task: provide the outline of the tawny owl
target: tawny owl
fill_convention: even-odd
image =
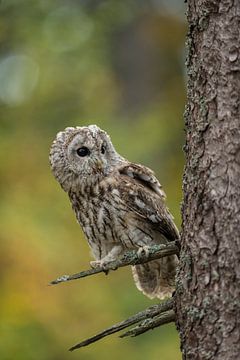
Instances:
[[[50,156],[50,162],[53,173],[63,189],[68,193],[76,217],[84,232],[96,261],[91,264],[103,265],[115,259],[128,250],[133,249],[137,250],[151,245],[164,243],[178,239],[178,231],[165,204],[165,195],[160,184],[151,170],[145,166],[131,163],[117,153],[107,133],[95,125],[85,127],[68,127],[63,132],[59,132],[51,147]],[[161,259],[132,267],[133,275],[137,288],[150,298],[162,298],[173,293],[175,274],[177,260],[176,256],[172,255]]]

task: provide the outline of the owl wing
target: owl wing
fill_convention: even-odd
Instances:
[[[161,185],[152,171],[148,168],[141,165],[133,164],[121,166],[118,170],[122,181],[120,181],[121,194],[127,207],[139,217],[141,221],[147,221],[150,225],[152,227],[160,232],[170,241],[178,239],[179,237],[178,229],[174,223],[173,218],[166,206],[164,201],[166,197]]]

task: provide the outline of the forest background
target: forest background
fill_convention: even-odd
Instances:
[[[118,152],[132,161],[146,165],[154,169],[168,197],[167,203],[179,227],[180,223],[181,184],[184,161],[182,149],[184,141],[184,126],[183,115],[185,99],[184,41],[186,32],[184,5],[177,0],[125,0],[121,1],[75,0],[1,0],[0,7],[0,197],[1,238],[0,247],[0,335],[0,358],[4,360],[28,360],[105,359],[158,360],[176,360],[181,358],[178,335],[174,325],[167,325],[134,339],[119,339],[115,336],[71,354],[65,350],[80,340],[157,302],[147,299],[135,287],[128,267],[106,276],[101,275],[54,287],[47,286],[49,281],[65,273],[72,273],[89,268],[90,256],[88,246],[76,221],[67,197],[52,176],[48,161],[49,147],[57,132],[68,126],[96,124],[108,132]]]

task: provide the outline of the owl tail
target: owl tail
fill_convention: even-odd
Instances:
[[[132,265],[132,269],[134,280],[138,289],[144,293],[147,297],[151,298],[157,298],[162,299],[168,296],[171,296],[174,290],[175,286],[175,278],[176,272],[177,258],[174,254],[173,255],[156,260],[154,260],[144,264],[133,266]]]

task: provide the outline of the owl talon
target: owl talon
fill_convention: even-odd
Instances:
[[[98,261],[92,261],[90,262],[90,266],[94,269],[99,267],[103,270],[106,275],[108,274],[109,270],[110,269],[106,269],[107,265],[107,262],[100,260],[96,260]]]
[[[150,247],[146,245],[145,245],[141,247],[137,250],[137,255],[139,259],[147,257],[145,258],[147,258],[149,254],[149,249]]]
[[[96,261],[91,261],[90,264],[91,268],[95,269],[96,268],[100,267],[105,274],[106,275],[108,275],[110,269],[111,270],[116,270],[117,268],[117,266],[111,266],[111,268],[109,268],[109,263],[110,265],[111,261],[107,262],[108,261],[98,260]]]
[[[91,268],[96,269],[94,268],[101,267],[102,269],[102,264],[101,260],[98,260],[94,261],[90,261],[90,264]]]

